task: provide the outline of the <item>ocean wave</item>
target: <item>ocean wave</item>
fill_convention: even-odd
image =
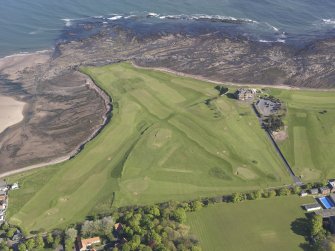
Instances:
[[[134,13],[124,14],[117,14],[113,13],[111,17],[95,16],[92,17],[94,18],[107,19],[111,21],[122,19],[139,18],[144,18],[142,19],[149,18],[166,19],[175,20],[185,20],[204,21],[213,22],[232,23],[236,24],[253,23],[258,23],[258,21],[246,18],[238,18],[229,16],[213,15],[198,14],[188,15],[184,14],[172,15],[166,15],[160,14],[153,12],[146,12],[144,13],[138,13],[132,14]],[[62,20],[66,22],[66,26],[70,26],[73,19],[64,19]]]
[[[10,55],[6,56],[2,58],[0,58],[0,60],[2,59],[16,57],[20,57],[29,55],[40,54],[49,53],[53,50],[37,50],[39,51],[32,52],[24,51]]]
[[[283,39],[278,38],[277,40],[266,40],[262,39],[258,40],[258,42],[263,43],[286,43],[286,41],[287,40]]]
[[[251,23],[258,23],[258,21],[246,18],[237,18],[229,16],[213,15],[196,14],[192,15],[186,15],[180,14],[182,15],[158,15],[157,17],[161,19],[169,19],[186,20],[205,21],[213,22],[232,23],[236,24]]]
[[[147,17],[159,17],[160,15],[154,12],[148,12]]]
[[[278,30],[280,29],[272,25],[267,22],[264,23],[270,28],[276,32],[280,31]]]
[[[109,20],[113,20],[111,21],[116,20],[123,18],[123,16],[121,15],[117,15],[112,17],[106,18]]]
[[[68,27],[72,25],[72,21],[75,19],[70,19],[66,18],[64,19],[60,19],[63,20],[65,22],[65,26]]]
[[[335,19],[333,18],[331,19],[322,19],[323,23],[326,24],[335,25]]]

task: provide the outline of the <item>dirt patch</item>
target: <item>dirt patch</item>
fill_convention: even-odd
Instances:
[[[276,132],[272,132],[272,135],[275,140],[275,141],[280,142],[286,140],[288,138],[287,127],[286,125],[284,129],[285,130],[283,130]]]

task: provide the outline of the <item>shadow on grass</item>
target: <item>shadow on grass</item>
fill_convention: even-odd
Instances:
[[[306,242],[299,245],[300,248],[305,251],[312,251],[313,249],[314,248],[310,245],[308,237],[309,235],[309,221],[307,217],[305,218],[298,218],[294,221],[291,224],[291,230],[296,234],[305,237]]]
[[[309,232],[308,228],[308,224],[309,222],[307,218],[299,218],[297,219],[291,223],[291,229],[295,234],[300,235],[306,237],[308,236]]]
[[[227,93],[226,96],[230,99],[236,99],[235,95],[233,94],[235,93]]]

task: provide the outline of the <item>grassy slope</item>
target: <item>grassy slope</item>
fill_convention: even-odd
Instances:
[[[191,226],[191,230],[199,239],[204,250],[219,251],[223,250],[236,251],[244,250],[253,251],[271,250],[275,251],[288,250],[292,251],[301,250],[300,244],[305,242],[303,236],[296,233],[304,230],[299,228],[299,224],[293,224],[299,218],[304,218],[304,211],[300,208],[301,204],[311,202],[312,198],[300,198],[296,196],[289,196],[287,197],[278,197],[271,199],[266,199],[255,201],[247,201],[237,204],[220,204],[212,205],[197,212],[188,214],[188,222]]]
[[[335,160],[335,92],[331,91],[327,92],[307,91],[291,91],[273,90],[273,94],[284,100],[287,104],[288,108],[288,115],[286,118],[286,123],[288,127],[289,138],[280,145],[285,155],[291,164],[297,175],[302,175],[303,181],[311,181],[335,177],[335,167],[334,169]],[[327,113],[321,114],[325,109]]]
[[[59,165],[14,176],[9,180],[21,182],[22,189],[11,192],[9,214],[11,221],[22,225],[28,229],[48,229],[62,226],[82,219],[93,210],[100,211],[110,208],[115,191],[114,206],[151,203],[175,199],[179,200],[252,189],[290,183],[290,179],[276,153],[258,124],[257,120],[249,106],[226,97],[221,97],[207,105],[203,101],[218,96],[213,85],[204,82],[153,71],[136,69],[128,64],[120,64],[84,70],[107,92],[113,97],[114,108],[112,121],[97,138],[90,142],[76,158]]]

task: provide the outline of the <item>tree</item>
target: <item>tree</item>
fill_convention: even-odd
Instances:
[[[17,229],[15,228],[9,228],[6,234],[7,238],[10,238],[11,239],[14,235]]]
[[[292,190],[294,194],[300,194],[301,192],[301,187],[299,186],[294,186]]]
[[[125,243],[122,247],[122,251],[131,251],[131,246],[127,243]]]
[[[76,239],[77,235],[77,230],[74,228],[70,228],[66,230],[65,233],[65,239],[70,239],[73,243],[75,239]]]
[[[29,238],[31,239],[28,239],[25,243],[27,250],[33,250],[33,249],[35,246],[35,240],[33,238]]]
[[[244,198],[244,194],[238,192],[234,192],[236,193],[233,193],[231,199],[232,197],[232,201],[233,203],[242,202],[240,201],[244,200],[245,196]]]
[[[9,224],[6,222],[5,222],[1,225],[1,229],[5,231],[9,229]]]
[[[277,192],[278,196],[285,196],[290,194],[292,192],[286,187],[282,188],[280,188]]]
[[[311,236],[317,236],[323,229],[323,220],[321,215],[318,215],[314,214],[310,220],[310,232]]]
[[[183,208],[179,208],[177,209],[173,212],[172,216],[174,220],[180,223],[184,223],[186,220],[186,213],[184,209]]]
[[[0,250],[4,251],[8,251],[9,249],[9,248],[6,243],[5,241],[1,241],[0,244]]]
[[[160,235],[154,231],[153,231],[149,233],[149,240],[155,243],[155,245],[157,245],[161,243],[162,239]]]
[[[44,244],[45,246],[42,235],[40,234],[38,234],[35,239],[35,246],[37,249],[41,249],[44,248]]]
[[[21,251],[26,251],[26,245],[23,243],[22,243],[18,245],[18,250]]]
[[[54,243],[54,239],[51,233],[48,233],[46,239],[47,245],[51,247],[53,244]]]
[[[195,201],[193,201],[189,204],[191,204],[191,209],[192,211],[196,211],[200,210],[203,206],[203,203],[201,201],[197,200]]]
[[[265,194],[267,198],[272,198],[276,196],[276,192],[273,190],[268,190]]]
[[[70,239],[66,239],[64,245],[65,243],[65,251],[70,251],[71,250],[72,251],[73,249],[74,241],[73,241]]]
[[[53,248],[56,248],[60,245],[61,241],[61,237],[58,235],[56,235],[54,239]]]

